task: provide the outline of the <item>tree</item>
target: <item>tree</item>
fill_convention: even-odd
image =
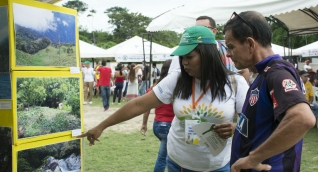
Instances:
[[[88,4],[85,3],[79,0],[71,0],[69,1],[64,4],[61,5],[64,7],[65,7],[77,10],[78,14],[85,12],[88,8]]]
[[[92,23],[92,29],[93,37],[93,41],[92,41],[95,46],[96,44],[94,33],[94,28],[93,24],[94,20],[94,15],[96,12],[96,10],[92,9],[91,11],[90,9],[90,13],[86,16],[88,17],[92,17],[93,18]]]
[[[289,46],[288,39],[288,32],[281,27],[280,27],[275,23],[270,23],[271,28],[273,33],[272,39],[272,43],[287,47]],[[318,34],[312,34],[308,35],[304,35],[292,36],[291,39],[291,48],[294,49],[301,47],[316,41],[318,40]]]
[[[113,41],[117,43],[119,43],[125,41],[125,40],[137,35],[141,36],[143,33],[147,33],[145,28],[147,27],[151,20],[150,18],[142,15],[143,14],[137,13],[130,13],[128,9],[127,8],[117,7],[113,7],[105,10],[107,11],[103,12],[108,15],[109,19],[108,23],[109,23],[115,26],[115,28],[113,31]]]
[[[179,34],[173,31],[160,31],[158,32],[154,32],[152,33],[153,37],[153,42],[157,43],[161,45],[166,46],[171,48],[177,46],[179,44],[181,36],[181,34]]]

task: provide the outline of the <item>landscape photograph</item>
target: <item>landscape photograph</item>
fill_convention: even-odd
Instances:
[[[80,90],[79,78],[71,77],[36,77],[28,78],[18,77],[16,81],[17,91],[16,95],[17,97],[17,111],[18,139],[26,138],[55,133],[77,129],[81,128],[80,98],[79,94]]]
[[[74,15],[66,14],[45,9],[38,8],[14,3],[13,5],[15,37],[15,44],[16,66],[36,66],[67,67],[76,66],[76,19]]]
[[[80,139],[55,144],[34,148],[21,151],[18,152],[17,161],[17,171],[20,172],[81,172],[81,152]]]
[[[0,172],[11,172],[12,170],[12,131],[10,127],[0,127],[0,165]]]
[[[6,72],[10,72],[10,66],[9,58],[10,60],[9,53],[9,44],[8,25],[8,18],[7,13],[8,15],[7,6],[0,6],[0,62],[1,60],[0,67],[0,73]]]

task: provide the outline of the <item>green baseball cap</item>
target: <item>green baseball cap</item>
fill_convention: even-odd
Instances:
[[[188,28],[184,31],[184,32],[181,38],[179,45],[171,55],[171,56],[178,55],[176,56],[181,56],[185,55],[189,53],[199,44],[216,44],[215,35],[210,29],[204,26],[193,26]]]
[[[86,65],[91,63],[89,61],[85,61],[84,64]]]

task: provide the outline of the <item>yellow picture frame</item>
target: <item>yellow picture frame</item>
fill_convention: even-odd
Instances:
[[[24,144],[17,146],[12,145],[12,171],[18,172],[18,168],[17,170],[18,164],[18,154],[21,150],[22,151],[39,148],[39,147],[43,147],[47,146],[54,145],[61,143],[69,142],[78,140],[80,143],[80,152],[81,166],[81,170],[79,171],[83,172],[84,171],[83,151],[83,139],[79,139],[72,137],[69,135],[67,136],[63,136],[56,138],[48,139],[44,140],[40,140],[36,142],[33,142]]]
[[[13,132],[14,145],[18,146],[26,143],[33,142],[38,142],[38,141],[67,136],[72,136],[72,130],[76,130],[80,129],[82,133],[84,131],[83,112],[83,90],[82,73],[76,74],[72,74],[66,71],[13,71],[12,74],[12,107],[16,107],[12,109]],[[74,128],[71,130],[59,131],[52,133],[48,133],[41,135],[34,135],[22,138],[21,135],[20,130],[25,131],[29,131],[25,128],[19,128],[18,122],[20,122],[18,117],[18,113],[23,114],[23,118],[20,119],[27,119],[29,124],[40,123],[48,121],[48,117],[45,115],[50,114],[51,119],[60,119],[58,118],[52,118],[52,115],[57,117],[57,113],[60,113],[57,108],[41,107],[37,106],[37,107],[41,108],[41,112],[36,114],[40,115],[38,118],[33,118],[34,117],[38,117],[35,114],[36,109],[32,110],[30,105],[30,112],[23,112],[19,111],[18,100],[17,102],[18,93],[22,94],[18,92],[17,80],[21,78],[23,79],[26,78],[37,79],[39,78],[43,80],[53,78],[65,78],[67,79],[72,78],[79,79],[79,97],[80,117],[75,119],[74,115],[70,116],[70,119],[74,119],[72,121],[76,120],[75,124],[78,118],[80,121],[80,128]],[[36,119],[40,119],[41,116],[41,121],[33,121],[32,120]],[[33,114],[32,118],[29,118],[29,114]],[[50,109],[54,112],[53,113],[49,113]],[[27,127],[31,127],[32,126],[24,125]],[[18,138],[20,133],[20,139]],[[21,109],[23,111],[26,109]],[[70,108],[66,106],[66,108]],[[47,110],[43,109],[47,108]]]
[[[80,67],[80,63],[79,42],[77,12],[76,10],[71,9],[50,4],[36,1],[14,0],[8,0],[9,25],[10,49],[10,63],[12,71],[27,71],[25,70],[34,71],[44,70],[49,71],[55,70],[64,71],[70,71],[70,67]],[[71,20],[75,26],[74,35],[72,33],[66,35],[70,35],[75,37],[75,39],[73,43],[69,44],[65,42],[60,41],[61,39],[67,39],[63,35],[56,38],[56,35],[49,33],[46,34],[51,36],[51,38],[45,37],[38,38],[37,40],[23,39],[29,41],[27,44],[23,44],[23,41],[19,41],[22,48],[19,52],[16,48],[17,43],[16,39],[16,35],[14,13],[18,11],[14,11],[14,6],[25,7],[25,9],[31,8],[44,11],[47,13],[51,12],[55,14],[64,15],[67,17],[71,17],[74,16],[74,20],[75,21]],[[58,27],[66,26],[69,24],[63,20],[58,22],[62,24],[53,24],[49,26],[43,24],[50,31],[61,34],[65,34],[67,33],[59,32]],[[56,56],[56,52],[58,57],[63,57],[58,59],[53,57],[49,52],[52,53],[54,52],[54,57]],[[75,55],[74,62],[72,57],[68,57],[69,53]],[[70,63],[69,67],[65,65],[63,66],[53,64],[61,64]],[[25,27],[23,27],[26,32],[30,32],[32,30]],[[52,20],[57,21],[60,19],[53,16]],[[55,42],[51,41],[51,39],[58,39],[59,41]],[[20,64],[17,64],[17,58],[21,60]],[[32,52],[36,52],[37,55],[32,54]],[[74,43],[75,49],[71,46]],[[25,49],[25,52],[22,52],[22,49]],[[16,22],[24,20],[16,20]],[[31,33],[36,35],[38,32],[34,33]],[[17,57],[17,52],[20,55]],[[35,47],[42,47],[40,48],[33,48]],[[55,29],[55,32],[51,31]],[[24,35],[23,33],[18,35]],[[50,27],[55,27],[53,29]],[[35,36],[34,39],[38,37]],[[31,44],[33,46],[30,48]]]

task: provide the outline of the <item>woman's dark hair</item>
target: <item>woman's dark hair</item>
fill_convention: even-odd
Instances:
[[[166,60],[163,64],[161,68],[161,71],[160,76],[157,83],[158,83],[168,75],[169,68],[171,64],[172,60],[170,59],[168,60]]]
[[[129,78],[130,82],[134,82],[136,78],[136,74],[135,76],[136,73],[134,68],[135,66],[134,62],[133,65],[132,63],[130,69],[129,74]]]
[[[228,70],[223,63],[220,55],[215,44],[198,44],[198,46],[193,50],[199,53],[201,58],[200,63],[201,72],[200,77],[200,88],[205,94],[205,89],[208,84],[210,84],[211,96],[212,102],[217,98],[223,101],[226,97],[225,85],[229,86],[231,90],[231,95],[233,91],[232,89],[230,80],[228,78],[228,74],[235,74]],[[174,90],[172,98],[180,97],[182,99],[187,99],[191,96],[192,92],[192,83],[193,77],[188,74],[184,69],[182,64],[182,60],[183,56],[179,56],[179,60],[181,71],[181,75],[178,79],[177,84]]]
[[[118,72],[119,70],[120,75],[124,74],[122,72],[122,68],[123,66],[122,65],[118,65],[117,68]]]

